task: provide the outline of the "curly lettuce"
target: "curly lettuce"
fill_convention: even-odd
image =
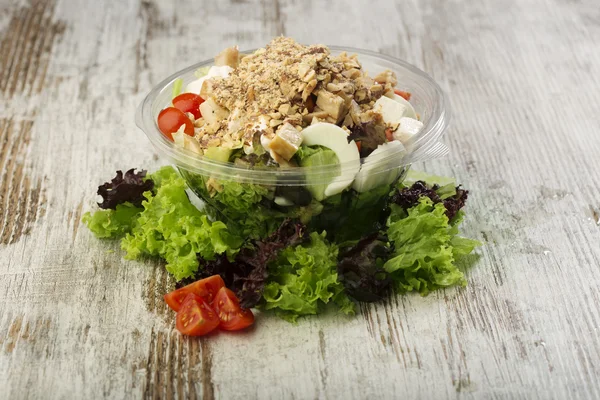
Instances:
[[[106,238],[115,239],[122,238],[127,233],[131,231],[137,217],[144,208],[136,207],[130,203],[124,203],[116,206],[116,209],[99,210],[93,213],[88,212],[83,215],[82,221],[95,236],[99,238]]]
[[[269,265],[269,282],[265,287],[263,294],[264,302],[264,308],[268,310],[275,310],[277,314],[288,321],[295,322],[299,316],[316,314],[322,309],[324,305],[332,301],[339,307],[342,313],[351,314],[355,313],[355,305],[347,296],[337,274],[338,248],[335,244],[328,243],[325,238],[325,233],[319,234],[314,232],[310,234],[310,240],[306,243],[284,249],[280,254],[276,262]]]
[[[167,260],[166,269],[178,280],[194,275],[198,268],[197,255],[210,261],[220,254],[234,255],[242,245],[243,239],[229,232],[226,224],[220,221],[211,222],[204,212],[197,209],[190,201],[185,191],[186,187],[185,182],[172,167],[164,167],[147,177],[154,182],[155,192],[145,191],[141,209],[128,203],[117,205],[116,210],[101,210],[84,215],[83,221],[98,238],[122,238],[121,247],[126,253],[127,259],[137,259],[143,256],[156,256]]]
[[[443,203],[434,204],[429,197],[421,197],[417,205],[407,210],[396,204],[391,205],[391,212],[387,225],[387,234],[389,239],[393,244],[394,251],[391,258],[385,263],[383,268],[391,275],[397,290],[401,292],[416,291],[424,296],[437,289],[454,285],[466,286],[466,280],[463,273],[455,264],[456,259],[470,253],[480,242],[458,236],[458,227],[463,217],[462,210],[450,221],[446,215],[447,211]]]
[[[143,255],[157,256],[163,258],[167,261],[166,269],[178,280],[194,275],[198,268],[197,254],[207,260],[215,259],[216,254],[233,253],[242,245],[242,239],[228,231],[226,224],[220,221],[211,222],[205,214],[197,209],[189,200],[185,191],[186,187],[185,181],[170,167],[164,167],[151,176],[156,178],[158,188],[154,196],[146,192],[146,200],[142,203],[144,208],[130,233],[126,234],[121,244],[122,249],[126,251],[126,259],[136,259]]]

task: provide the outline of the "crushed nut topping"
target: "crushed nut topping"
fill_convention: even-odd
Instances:
[[[195,122],[195,137],[203,148],[214,146],[238,148],[256,143],[257,133],[274,139],[280,130],[294,128],[298,130],[318,121],[337,123],[351,130],[357,124],[364,125],[366,120],[385,129],[380,117],[373,117],[373,105],[376,100],[392,90],[397,81],[394,72],[384,71],[374,79],[367,75],[355,55],[342,54],[333,56],[325,45],[302,45],[287,37],[279,37],[274,39],[264,48],[243,57],[238,56],[237,49],[226,50],[217,57],[218,65],[229,65],[235,69],[226,77],[215,76],[205,80],[200,94],[206,100],[201,107],[203,117]]]

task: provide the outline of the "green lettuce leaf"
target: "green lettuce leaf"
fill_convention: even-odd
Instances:
[[[82,221],[95,236],[99,238],[108,238],[115,239],[123,237],[126,233],[130,232],[142,208],[136,207],[130,203],[124,203],[116,206],[116,209],[99,210],[93,213],[88,212],[83,215]]]
[[[264,308],[268,310],[272,309],[276,310],[277,314],[289,321],[294,322],[299,316],[317,314],[324,305],[332,301],[346,314],[354,314],[356,305],[346,296],[343,285],[338,281],[337,268],[338,247],[334,244],[329,244],[325,239],[325,233],[320,235],[312,232],[308,243],[286,248],[280,254],[277,261],[269,266],[269,281],[263,293],[264,303]]]
[[[418,181],[423,181],[430,185],[446,186],[447,185],[454,187],[456,186],[456,182],[454,178],[429,174],[425,172],[412,169],[410,169],[401,184],[407,187],[413,184]]]
[[[211,222],[205,214],[197,209],[189,200],[185,191],[186,186],[184,181],[172,167],[164,167],[149,177],[155,181],[157,187],[156,194],[146,193],[146,199],[143,203],[144,209],[139,216],[130,233],[126,234],[121,243],[121,248],[127,252],[126,259],[136,259],[144,255],[159,256],[167,261],[166,269],[178,280],[194,275],[198,268],[197,254],[208,260],[214,259],[215,255],[225,253],[232,256],[237,251],[243,242],[241,238],[230,233],[225,223],[219,221]]]
[[[328,148],[320,146],[301,146],[295,155],[301,167],[316,167],[334,164],[339,164],[338,158],[334,151]],[[311,175],[309,174],[306,178],[307,180],[306,187],[311,193],[316,200],[321,201],[325,198],[324,192],[329,183],[311,183]],[[331,179],[339,175],[339,171],[333,171],[331,174]],[[323,180],[324,176],[319,176],[319,181]]]
[[[392,206],[392,212],[388,220],[388,238],[394,245],[393,257],[384,264],[384,269],[391,274],[397,289],[402,292],[417,291],[423,295],[427,295],[430,291],[454,285],[467,285],[464,275],[455,264],[457,258],[470,253],[475,247],[481,244],[477,241],[463,238],[458,236],[458,226],[462,220],[462,211],[450,222],[445,214],[446,210],[442,203],[434,204],[428,197],[422,197],[417,205],[405,211],[400,207]]]

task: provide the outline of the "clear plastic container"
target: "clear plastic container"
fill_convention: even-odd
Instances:
[[[150,91],[137,110],[136,123],[146,134],[155,147],[178,168],[190,187],[207,205],[207,211],[215,218],[223,219],[233,229],[241,229],[248,237],[260,237],[275,229],[284,218],[297,218],[317,229],[323,229],[341,239],[353,239],[352,235],[343,232],[357,231],[347,224],[376,224],[392,185],[401,180],[410,167],[411,163],[444,155],[448,150],[438,142],[448,125],[450,117],[448,99],[440,87],[424,72],[406,62],[370,51],[345,47],[329,46],[333,55],[345,52],[356,55],[365,70],[372,76],[386,69],[394,71],[398,78],[398,88],[411,93],[410,101],[424,125],[422,129],[403,150],[391,149],[379,153],[375,162],[369,169],[369,177],[381,182],[366,192],[358,193],[352,187],[340,194],[318,201],[311,197],[307,186],[328,184],[335,177],[356,168],[355,164],[339,164],[314,167],[301,167],[285,169],[274,167],[249,167],[216,161],[176,146],[161,133],[157,125],[157,118],[160,111],[171,104],[174,81],[179,78],[183,80],[183,87],[196,78],[194,73],[197,69],[213,65],[212,59],[191,66],[170,76]],[[281,198],[286,198],[291,205],[281,205]],[[369,157],[361,159],[362,166]]]

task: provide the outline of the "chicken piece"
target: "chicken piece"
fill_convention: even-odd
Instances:
[[[306,124],[310,122],[315,118],[322,120],[326,119],[329,114],[327,112],[320,110],[316,110],[312,112],[305,115],[303,115],[303,120]]]
[[[208,124],[218,123],[220,121],[228,117],[230,112],[217,104],[211,96],[207,100],[200,105],[200,110],[203,117]]]
[[[316,105],[322,110],[328,113],[332,118],[336,119],[336,120],[342,116],[344,105],[344,99],[332,93],[325,90],[320,90],[317,96]]]
[[[302,142],[302,137],[295,127],[286,121],[278,130],[275,136],[271,141],[269,145],[270,150],[276,153],[287,161],[289,161],[293,156]]]
[[[238,67],[240,59],[239,55],[239,51],[237,47],[233,47],[225,49],[215,57],[215,66],[228,66],[234,69]]]

